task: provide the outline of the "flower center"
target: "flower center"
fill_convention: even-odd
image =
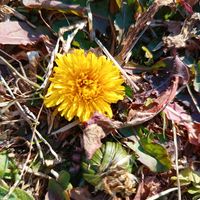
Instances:
[[[99,90],[99,85],[97,81],[92,79],[88,75],[84,73],[80,73],[80,74],[76,81],[76,84],[79,96],[84,100],[90,100],[94,99],[98,95],[100,91]]]

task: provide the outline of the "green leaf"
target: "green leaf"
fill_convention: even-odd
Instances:
[[[91,184],[95,186],[100,187],[101,183],[102,175],[109,171],[109,170],[114,169],[119,166],[119,167],[124,169],[130,172],[132,169],[132,155],[129,155],[120,143],[110,142],[106,142],[106,144],[103,144],[101,148],[96,151],[91,160],[87,160],[82,163],[83,175],[84,179]]]
[[[166,167],[166,170],[169,170],[172,166],[172,164],[168,154],[165,148],[159,144],[153,143],[149,143],[145,141],[141,141],[142,145],[142,146],[146,152],[155,158],[162,164],[165,169]]]
[[[195,194],[200,193],[200,189],[193,186],[188,189],[188,193],[193,194]]]
[[[1,152],[0,157],[0,178],[3,178],[6,172],[8,165],[8,157],[7,152]]]
[[[131,89],[132,88],[126,85],[125,86],[125,93],[128,97],[132,98],[133,96],[133,90]]]
[[[104,17],[108,17],[109,13],[109,0],[103,0],[99,1],[92,1],[90,4],[92,13],[96,15],[99,15]]]
[[[68,188],[69,183],[70,179],[70,174],[66,171],[63,170],[59,173],[58,182],[62,187],[64,190]]]
[[[13,193],[9,196],[8,200],[34,200],[34,198],[29,194],[25,191],[19,188],[16,188]],[[9,191],[9,187],[2,181],[0,181],[0,199],[4,199],[3,198]]]
[[[77,47],[87,50],[89,50],[92,46],[93,48],[96,47],[96,43],[94,42],[90,42],[90,40],[86,34],[86,33],[82,31],[78,31],[78,32],[75,37],[72,43],[73,46]]]
[[[16,188],[14,191],[14,193],[17,197],[18,200],[34,200],[34,198],[26,192],[23,190],[19,188]]]
[[[0,199],[4,199],[2,198],[7,194],[9,190],[1,186],[0,187]],[[8,200],[17,200],[17,196],[13,193],[14,194],[11,194]]]
[[[48,198],[52,200],[70,200],[66,194],[65,191],[62,187],[56,180],[52,179],[50,181],[49,179],[48,190]]]
[[[200,198],[200,194],[196,195],[191,199],[194,200],[199,200]]]
[[[116,152],[114,151],[116,150],[115,147],[116,149],[115,143],[111,142],[107,142],[105,146],[104,154],[103,155],[103,159],[100,167],[100,171],[105,171],[111,164],[111,163],[113,160]]]
[[[187,168],[183,169],[180,173],[181,177],[179,178],[185,177],[189,180],[188,181],[192,182],[196,184],[199,184],[200,182],[200,174],[199,173],[194,171],[190,168]]]
[[[158,172],[157,165],[158,165],[158,161],[156,159],[149,155],[145,153],[143,148],[142,147],[137,140],[136,142],[135,140],[135,143],[131,142],[126,142],[128,141],[124,142],[129,148],[135,152],[137,156],[137,160],[138,160],[152,171],[154,172]]]
[[[131,5],[127,5],[129,4],[123,6],[123,11],[120,12],[115,15],[115,20],[114,20],[116,25],[118,28],[123,30],[124,29],[126,30],[133,22],[133,13],[134,15],[133,11],[134,13],[133,6]],[[123,14],[126,13],[126,15]]]
[[[84,173],[83,176],[84,179],[89,183],[94,186],[98,185],[99,184],[101,180],[101,176],[97,174],[97,175],[86,173]]]
[[[142,45],[142,49],[145,53],[145,57],[149,59],[153,59],[153,55],[147,47],[143,46]]]

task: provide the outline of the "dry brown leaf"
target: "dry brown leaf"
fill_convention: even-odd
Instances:
[[[90,124],[84,129],[83,134],[83,143],[86,154],[88,159],[91,159],[96,150],[101,147],[102,143],[101,144],[101,139],[105,137],[106,135],[104,131],[101,127],[96,124]]]
[[[37,32],[32,28],[24,22],[12,21],[7,21],[5,22],[1,22],[0,25],[0,44],[11,44],[16,45],[20,44],[25,45],[33,43],[38,41],[42,35]]]
[[[75,200],[92,200],[92,196],[91,195],[86,187],[82,188],[75,188],[70,191],[70,195],[72,199],[73,198]]]
[[[194,13],[194,14],[190,16],[190,17],[186,19],[181,30],[180,34],[174,35],[176,36],[171,36],[163,37],[163,41],[165,45],[169,48],[172,47],[181,48],[186,47],[187,43],[186,42],[196,34],[197,30],[195,30],[195,25],[197,25],[200,21],[200,13]]]
[[[169,5],[174,5],[174,1],[172,0],[165,0],[167,1],[160,0],[156,0],[146,11],[142,13],[138,20],[137,19],[136,24],[131,25],[127,33],[127,35],[122,42],[122,49],[118,55],[122,60],[126,60],[124,59],[126,58],[128,53],[132,50],[134,42],[138,39],[138,35],[147,25],[148,27],[148,23],[151,22],[154,16],[161,7]]]
[[[184,108],[179,105],[175,102],[171,104],[170,104],[163,110],[165,113],[168,119],[174,121],[176,124],[184,126],[187,130],[188,134],[189,142],[196,145],[200,145],[200,123],[193,121],[191,115],[184,110]],[[199,115],[200,117],[200,114]]]
[[[59,1],[55,1],[43,0],[37,1],[39,0],[24,0],[22,1],[24,5],[25,6],[29,8],[37,8],[42,9],[40,8],[47,9],[61,10],[68,11],[74,11],[78,13],[79,14],[83,15],[85,13],[86,9],[81,7],[79,6],[81,5],[71,5],[65,4]]]

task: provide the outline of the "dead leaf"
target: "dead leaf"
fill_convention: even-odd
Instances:
[[[191,6],[193,6],[199,2],[199,0],[184,0]]]
[[[82,188],[75,188],[70,191],[70,195],[72,199],[73,198],[75,200],[92,200],[92,196],[91,195],[86,187]]]
[[[189,142],[195,145],[200,145],[200,123],[193,121],[190,114],[186,112],[186,110],[175,102],[171,104],[170,104],[163,110],[165,113],[168,119],[172,120],[173,121],[178,125],[182,125],[183,126],[187,129],[188,133]]]
[[[165,45],[169,48],[171,47],[182,48],[187,46],[186,41],[188,41],[188,40],[196,35],[197,35],[197,30],[195,28],[198,24],[200,20],[200,13],[193,13],[190,17],[185,20],[180,33],[174,36],[171,36],[163,37],[163,41]]]
[[[105,137],[106,135],[102,128],[96,124],[90,124],[84,129],[83,134],[83,142],[84,148],[86,152],[87,158],[90,159],[91,159],[96,150],[100,148],[102,144],[101,141],[101,139]]]
[[[126,60],[125,59],[130,51],[132,50],[134,43],[138,38],[137,37],[140,32],[147,26],[148,26],[148,22],[150,24],[154,16],[161,7],[169,5],[174,4],[173,0],[167,0],[165,1],[161,0],[157,0],[144,12],[143,12],[136,22],[136,24],[132,24],[129,28],[127,35],[122,42],[122,49],[118,55],[122,60]]]
[[[184,9],[190,14],[194,13],[193,12],[191,5],[184,0],[177,0],[178,3],[182,6],[183,6]]]
[[[33,43],[38,41],[42,35],[28,25],[24,22],[12,21],[8,21],[4,22],[1,22],[0,25],[0,44],[11,44],[16,45],[20,44],[25,45]]]
[[[143,123],[148,121],[153,118],[159,113],[175,98],[177,89],[178,89],[179,85],[184,85],[185,83],[186,85],[189,80],[189,73],[186,65],[182,62],[178,56],[174,57],[176,58],[171,57],[165,58],[168,62],[168,66],[166,67],[166,71],[165,80],[162,76],[162,80],[159,85],[153,86],[153,88],[156,88],[150,92],[145,92],[150,96],[151,92],[155,92],[154,90],[158,90],[159,90],[158,93],[157,98],[154,98],[152,103],[151,103],[147,106],[146,107],[144,103],[148,96],[141,100],[137,101],[141,103],[139,107],[137,102],[135,107],[134,102],[132,103],[131,108],[128,114],[128,121],[126,122],[114,121],[109,119],[104,116],[97,113],[94,114],[94,115],[88,123],[91,124],[91,123],[95,123],[102,127],[105,132],[107,133],[111,130],[113,129],[117,129],[131,126],[135,126]],[[139,98],[146,95],[136,94]],[[153,81],[156,82],[156,80]],[[162,90],[159,89],[161,88]]]
[[[29,8],[35,8],[42,9],[40,8],[47,9],[61,10],[66,11],[74,11],[78,13],[79,14],[84,15],[84,14],[86,10],[87,9],[83,8],[79,5],[71,5],[65,4],[60,1],[54,1],[50,0],[52,1],[46,0],[24,0],[22,1],[24,5],[25,6]]]

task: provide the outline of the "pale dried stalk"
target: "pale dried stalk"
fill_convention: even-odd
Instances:
[[[161,192],[153,196],[146,199],[147,200],[154,200],[159,199],[159,198],[168,194],[177,190],[179,188],[175,187],[173,188],[171,188]]]
[[[52,132],[51,135],[56,135],[56,134],[64,132],[76,126],[80,123],[79,120],[76,120],[72,122],[61,128],[57,130]]]
[[[175,147],[175,160],[176,172],[177,178],[178,194],[178,200],[181,200],[181,186],[179,177],[179,173],[178,158],[178,147],[177,138],[177,134],[174,122],[172,120],[173,130],[174,145]]]
[[[59,43],[61,39],[60,36],[57,40],[56,45],[53,51],[52,51],[50,60],[48,64],[45,76],[44,75],[45,79],[44,82],[42,84],[39,89],[45,89],[48,83],[49,78],[52,72],[52,70],[54,66],[53,63],[54,65],[54,61],[56,57],[56,55],[58,52],[59,47]]]
[[[33,131],[30,143],[30,147],[29,150],[28,155],[25,162],[23,166],[20,174],[19,177],[9,190],[9,192],[4,196],[2,200],[8,200],[10,196],[14,191],[19,184],[25,172],[27,166],[31,157],[31,153],[33,144],[33,141],[35,137],[36,130],[38,123],[35,123],[34,128],[33,126]],[[43,105],[40,110],[36,119],[38,121],[43,107]]]
[[[129,85],[133,90],[135,92],[140,90],[138,86],[134,83],[130,77],[131,76],[128,76],[126,72],[125,72],[114,58],[109,52],[97,38],[95,36],[95,41],[103,51],[106,55],[116,66],[120,71],[129,84]]]
[[[0,55],[0,59],[13,71],[16,75],[27,83],[36,88],[39,88],[40,87],[37,83],[33,82],[27,78],[26,78],[19,73],[13,66],[9,63],[1,56]]]

